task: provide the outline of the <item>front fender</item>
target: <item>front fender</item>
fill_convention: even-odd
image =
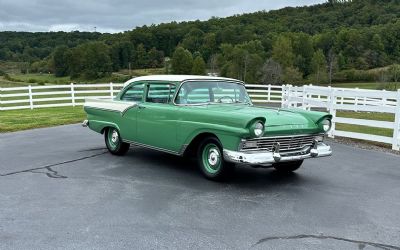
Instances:
[[[249,134],[249,130],[246,128],[241,128],[228,126],[224,125],[194,122],[182,122],[179,127],[178,134],[178,140],[181,144],[185,145],[189,145],[198,135],[206,133],[213,134],[219,139],[224,149],[236,150],[241,138],[246,136]]]

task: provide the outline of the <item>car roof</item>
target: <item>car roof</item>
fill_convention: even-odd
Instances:
[[[209,76],[189,75],[148,75],[150,76],[146,76],[136,77],[131,79],[124,83],[124,87],[125,86],[133,82],[144,81],[165,81],[176,82],[180,82],[188,80],[225,80],[241,82],[239,80],[230,78],[218,77]]]

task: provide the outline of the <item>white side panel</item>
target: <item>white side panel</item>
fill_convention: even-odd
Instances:
[[[116,101],[115,101],[111,99],[99,99],[87,98],[89,99],[85,99],[85,102],[84,107],[88,107],[113,111],[117,111],[122,113],[129,108],[137,105],[138,104],[134,102]]]

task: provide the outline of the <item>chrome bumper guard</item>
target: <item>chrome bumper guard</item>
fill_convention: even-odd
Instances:
[[[229,162],[238,163],[248,164],[253,165],[263,165],[272,164],[280,162],[285,162],[303,160],[303,159],[312,158],[324,157],[332,155],[332,151],[330,146],[325,144],[321,142],[314,142],[312,146],[306,149],[301,151],[291,152],[280,152],[279,148],[279,144],[275,146],[273,151],[259,151],[247,152],[233,151],[224,149],[223,151],[224,159]]]
[[[88,127],[89,121],[88,120],[84,120],[82,123],[83,128],[84,127]]]

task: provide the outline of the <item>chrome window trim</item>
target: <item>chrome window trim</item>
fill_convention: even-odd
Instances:
[[[177,89],[173,98],[173,105],[178,106],[201,106],[213,104],[215,103],[208,103],[190,104],[178,104],[176,103],[176,99],[182,87],[182,85],[188,82],[197,82],[201,81],[206,82],[215,82],[222,81],[239,84],[245,86],[245,83],[242,81],[238,80],[214,79],[190,79],[180,82],[180,83]],[[250,98],[249,97],[250,102],[249,104],[253,105]],[[248,95],[247,91],[246,89],[246,94]],[[218,104],[220,103],[216,103],[214,104]]]

